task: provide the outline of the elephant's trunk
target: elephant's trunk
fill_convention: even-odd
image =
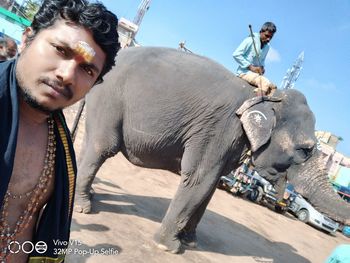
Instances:
[[[340,198],[340,197],[335,191],[328,180],[328,176],[324,165],[322,159],[321,153],[319,151],[307,161],[303,165],[299,165],[289,169],[288,174],[288,179],[290,183],[294,185],[296,191],[300,193],[304,197],[320,212],[323,213],[333,219],[344,224],[350,224],[350,204]]]

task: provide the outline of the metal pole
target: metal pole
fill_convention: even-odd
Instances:
[[[255,42],[253,33],[252,28],[253,27],[249,24],[250,35],[252,39],[253,43],[253,46],[258,60],[259,66],[261,66],[259,53],[258,53]]]
[[[76,141],[75,140],[76,135],[78,126],[79,125],[79,121],[81,116],[84,109],[85,103],[85,99],[82,99],[82,100],[79,105],[78,111],[75,117],[73,125],[71,131],[72,142]]]
[[[249,24],[250,35],[252,39],[253,45],[257,58],[259,66],[260,68],[261,66],[260,57],[258,52],[256,46],[253,33],[252,28],[253,27]],[[262,91],[261,93],[262,87],[262,80],[260,77],[260,88],[259,86],[260,90],[261,96],[263,96]],[[259,75],[263,75],[260,73],[259,71]]]

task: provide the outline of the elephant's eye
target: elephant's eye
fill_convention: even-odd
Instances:
[[[299,158],[303,160],[306,160],[307,159],[312,155],[314,147],[306,148],[302,147],[304,148],[301,148],[297,149],[297,153],[298,157]]]

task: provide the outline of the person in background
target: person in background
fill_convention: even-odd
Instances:
[[[238,64],[237,75],[241,78],[245,80],[252,85],[258,87],[253,91],[258,95],[271,95],[276,88],[276,86],[265,77],[263,76],[265,72],[264,66],[266,57],[268,53],[270,47],[269,43],[273,37],[277,30],[275,25],[271,22],[267,22],[263,24],[259,33],[253,33],[253,36],[246,37],[233,53],[233,57]]]
[[[3,61],[8,60],[16,56],[17,52],[17,46],[16,42],[12,39],[8,37],[1,37],[0,40],[0,61]]]
[[[90,3],[85,0],[44,0],[30,27],[25,30],[22,40],[23,48],[16,58],[0,63],[0,240],[0,262],[32,263],[37,262],[64,262],[65,250],[69,242],[76,176],[76,162],[72,143],[62,110],[84,97],[93,86],[103,80],[103,76],[115,65],[115,57],[120,47],[117,30],[118,18],[100,3]],[[29,242],[38,246],[29,254],[21,250],[21,246]],[[31,250],[30,245],[25,251]]]

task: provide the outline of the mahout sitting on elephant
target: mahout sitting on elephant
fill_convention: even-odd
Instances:
[[[172,49],[164,48],[139,47],[125,49],[119,53],[115,67],[105,78],[104,83],[94,88],[86,97],[86,126],[77,182],[75,211],[87,213],[91,210],[89,194],[93,180],[104,161],[120,151],[131,163],[143,167],[165,169],[181,175],[181,182],[156,235],[155,239],[159,247],[177,254],[182,243],[194,243],[196,239],[195,230],[215,190],[220,176],[238,167],[246,152],[251,149],[253,163],[260,175],[277,185],[284,185],[287,168],[305,162],[312,154],[316,141],[314,134],[315,119],[303,95],[295,90],[276,91],[273,97],[255,97],[251,86],[214,61],[204,57]]]

